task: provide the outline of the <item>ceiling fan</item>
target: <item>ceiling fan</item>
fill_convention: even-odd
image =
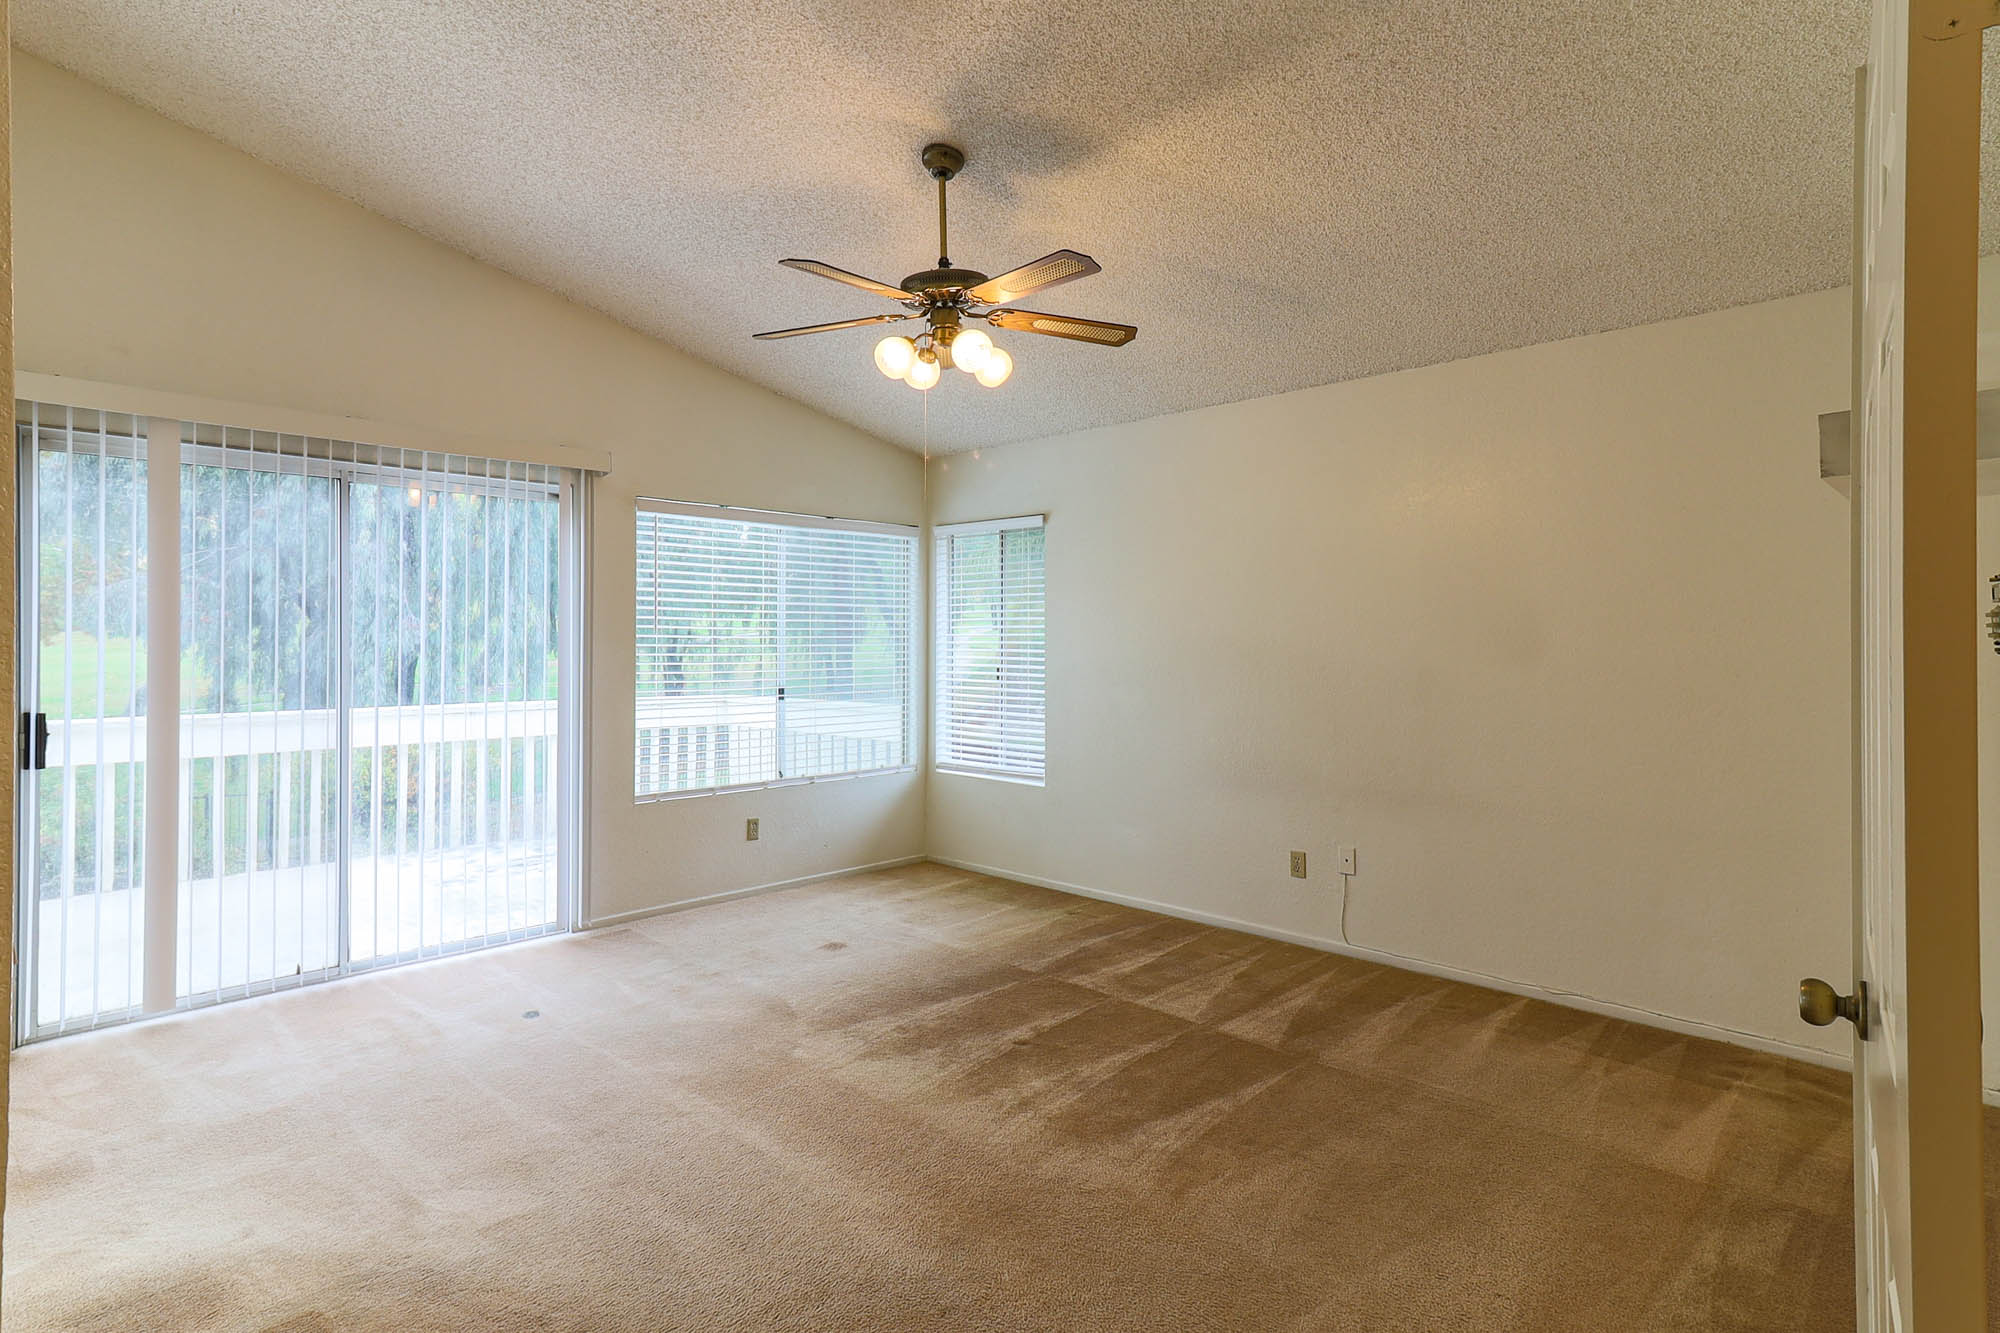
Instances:
[[[907,307],[904,313],[877,315],[755,334],[754,338],[768,340],[922,318],[928,328],[914,339],[893,335],[878,342],[873,358],[883,374],[925,391],[937,385],[943,368],[953,366],[970,373],[985,387],[998,387],[1011,374],[1012,358],[981,329],[966,327],[967,319],[983,320],[996,328],[1047,335],[1115,347],[1128,343],[1138,334],[1135,326],[1017,309],[1007,303],[1041,290],[1102,271],[1090,256],[1063,249],[996,277],[952,265],[948,256],[946,185],[964,167],[964,154],[951,144],[933,143],[922,149],[921,163],[938,184],[939,259],[937,268],[909,275],[896,287],[815,260],[784,259],[781,264],[864,290]]]

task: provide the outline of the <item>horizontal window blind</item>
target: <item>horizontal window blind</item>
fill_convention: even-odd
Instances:
[[[1045,604],[1043,519],[1037,516],[936,528],[935,569],[936,764],[941,769],[1041,780],[1045,773]]]
[[[915,565],[915,530],[902,527],[643,500],[637,511],[635,795],[644,798],[900,768],[910,764]]]

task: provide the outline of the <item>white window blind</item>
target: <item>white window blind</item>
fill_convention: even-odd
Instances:
[[[584,514],[580,478],[556,468],[197,423],[27,404],[20,404],[21,689],[30,742],[20,814],[35,850],[22,858],[16,1032],[24,1041],[559,929],[566,923],[580,806],[575,677]]]
[[[19,635],[29,771],[20,774],[21,940],[17,950],[23,1037],[72,1031],[137,1013],[142,1002],[145,890],[146,751],[143,745],[148,647],[148,464],[144,421],[111,414],[22,403],[18,408],[18,447],[29,462],[20,479]]]
[[[1045,625],[1044,530],[1041,516],[941,526],[935,530],[935,630],[936,762],[939,769],[1038,780],[1045,774]]]
[[[908,767],[910,759],[916,537],[912,528],[642,499],[637,509],[635,794],[647,798]]]

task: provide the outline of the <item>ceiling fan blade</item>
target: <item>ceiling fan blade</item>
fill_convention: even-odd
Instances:
[[[910,302],[916,299],[912,294],[901,289],[815,260],[789,258],[779,261],[782,265],[849,285],[898,302]]]
[[[894,322],[916,318],[914,313],[885,314],[766,332],[761,332],[753,335],[754,339],[770,340],[843,329],[860,326]]]
[[[1110,346],[1122,346],[1134,339],[1139,331],[1134,326],[1014,309],[1000,309],[989,312],[985,317],[991,324],[1004,329],[1030,332]]]
[[[984,282],[970,289],[967,294],[974,303],[987,304],[1009,302],[1043,289],[1101,272],[1100,266],[1086,255],[1065,248]]]

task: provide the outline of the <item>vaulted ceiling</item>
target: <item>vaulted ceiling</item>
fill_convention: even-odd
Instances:
[[[934,193],[916,155],[933,138],[960,144],[970,163],[953,188],[953,261],[994,273],[1063,246],[1094,255],[1105,271],[1024,304],[1140,325],[1139,340],[1119,351],[1019,333],[995,335],[1017,358],[1012,382],[988,391],[955,374],[929,396],[928,445],[934,452],[994,445],[1835,286],[1847,281],[1852,72],[1865,43],[1866,0],[1610,4],[1600,0],[1301,0],[893,3],[828,0],[14,0],[15,39],[23,48],[433,237],[849,422],[915,449],[927,440],[924,397],[872,369],[872,327],[762,344],[751,332],[884,311],[877,298],[777,266],[788,255],[815,258],[893,283],[935,260]],[[1988,250],[2000,234],[2000,189],[1987,187]]]

